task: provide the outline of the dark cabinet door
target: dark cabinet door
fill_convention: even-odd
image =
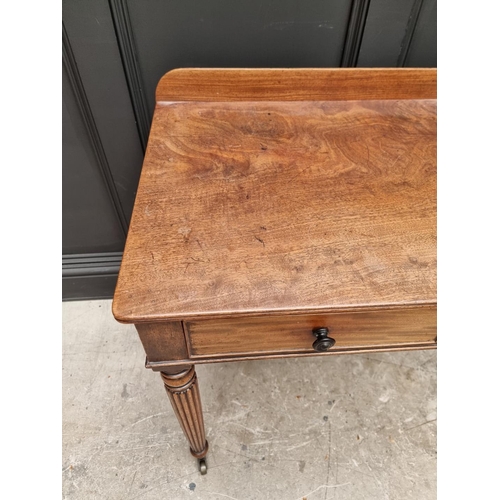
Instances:
[[[282,0],[263,2],[221,0],[63,0],[63,300],[112,297],[131,215],[154,104],[154,91],[159,78],[169,70],[179,67],[394,67],[400,66],[431,67],[436,66],[436,0]]]

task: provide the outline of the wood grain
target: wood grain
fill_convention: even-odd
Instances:
[[[212,317],[264,315],[297,312],[317,312],[436,303],[436,102],[432,100],[383,100],[377,101],[185,103],[157,106],[113,306],[115,317],[124,322],[207,319]]]
[[[135,323],[148,357],[147,366],[160,371],[167,393],[195,457],[204,458],[208,449],[194,364],[237,360],[431,348],[436,344],[436,71],[416,69],[266,70],[209,70],[189,69],[173,71],[164,76],[157,87],[157,104],[113,304],[113,313],[119,321]],[[316,353],[312,348],[312,328],[327,326],[336,343],[330,352]]]
[[[437,337],[434,342],[414,344],[400,344],[364,347],[355,347],[339,348],[335,350],[320,353],[316,352],[293,352],[283,351],[275,353],[250,353],[238,355],[220,355],[216,357],[212,356],[192,358],[190,361],[182,361],[176,360],[172,361],[150,362],[146,361],[146,367],[154,371],[159,371],[170,370],[172,373],[181,369],[185,369],[185,364],[194,363],[195,365],[244,361],[264,359],[274,359],[340,355],[362,354],[379,352],[425,350],[437,348]]]
[[[169,323],[157,323],[139,324],[135,325],[142,343],[148,359],[154,362],[158,361],[188,359],[188,352],[183,330],[182,322],[171,322]]]
[[[156,95],[157,102],[193,101],[250,101],[257,100],[266,101],[361,100],[414,99],[436,99],[436,69],[399,68],[373,69],[369,68],[303,69],[186,69],[173,70],[164,75],[157,86]]]
[[[198,458],[202,458],[208,453],[208,444],[206,440],[202,410],[196,374],[193,365],[187,369],[176,374],[172,374],[161,372],[161,376],[173,408],[176,415],[186,437],[189,441],[192,455]]]
[[[329,327],[329,336],[336,341],[330,352],[345,348],[380,347],[387,347],[399,344],[434,344],[437,325],[436,308],[420,308],[364,313],[285,316],[273,318],[235,318],[189,322],[186,326],[191,346],[190,350],[192,359],[199,357],[246,354],[260,354],[282,352],[315,352],[311,345],[315,339],[311,332],[315,327]]]

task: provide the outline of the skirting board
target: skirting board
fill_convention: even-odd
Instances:
[[[120,267],[122,256],[122,252],[111,252],[107,253],[63,255],[62,264],[62,297],[63,301],[76,300],[91,300],[112,298],[116,284],[118,273]]]

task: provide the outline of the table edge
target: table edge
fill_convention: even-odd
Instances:
[[[115,299],[113,299],[112,308],[112,312],[115,319],[119,322],[125,324],[154,323],[184,321],[196,321],[229,318],[241,318],[270,317],[311,314],[331,314],[351,312],[371,312],[406,309],[423,308],[437,308],[437,300],[430,300],[399,303],[367,304],[359,304],[317,308],[307,307],[301,308],[249,310],[202,312],[194,312],[182,314],[142,315],[125,314],[121,313]]]

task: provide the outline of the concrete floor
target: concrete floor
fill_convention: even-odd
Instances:
[[[111,315],[111,301],[63,303],[63,498],[68,499],[235,499],[310,500],[436,499],[436,351],[423,351],[257,361],[205,365],[197,368],[209,444],[208,475],[201,476],[166,396],[159,375],[144,368],[144,352],[134,328],[116,323]]]

